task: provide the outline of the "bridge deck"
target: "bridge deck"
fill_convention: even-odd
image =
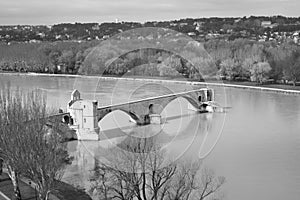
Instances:
[[[143,102],[153,100],[165,98],[177,96],[181,96],[183,95],[192,93],[202,91],[203,89],[203,88],[201,89],[187,91],[176,93],[163,95],[154,97],[150,97],[138,100],[135,100],[124,103],[114,104],[98,107],[97,109],[100,110],[109,108],[118,107],[130,104]]]

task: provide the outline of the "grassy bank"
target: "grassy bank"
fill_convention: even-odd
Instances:
[[[245,82],[229,81],[223,81],[223,83],[228,84],[240,85],[245,86],[261,87],[270,88],[278,89],[289,90],[293,90],[300,91],[300,86],[296,86],[285,84],[258,84],[254,82]]]

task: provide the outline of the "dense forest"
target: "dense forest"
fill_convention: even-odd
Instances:
[[[226,79],[232,81],[240,81],[242,80],[253,81],[261,84],[269,81],[276,82],[289,82],[295,84],[300,81],[300,46],[290,42],[278,44],[271,41],[262,43],[247,39],[238,39],[231,41],[227,41],[219,39],[211,40],[201,43],[194,41],[190,41],[184,36],[177,36],[171,39],[167,37],[162,37],[158,34],[154,38],[161,38],[154,41],[159,45],[150,46],[150,43],[145,46],[145,41],[152,41],[149,35],[145,37],[135,36],[129,40],[117,38],[116,40],[108,40],[101,43],[95,40],[78,43],[78,42],[63,41],[59,42],[48,42],[36,44],[23,43],[11,45],[0,45],[0,70],[4,71],[25,72],[52,73],[80,74],[91,75],[110,75],[121,76],[125,74],[134,75],[172,77],[181,77],[199,80],[210,78]]]

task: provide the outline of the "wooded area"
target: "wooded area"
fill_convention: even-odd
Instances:
[[[300,47],[292,42],[279,44],[272,42],[258,42],[246,39],[237,39],[233,41],[217,40],[210,40],[201,45],[197,42],[190,42],[178,47],[175,46],[180,44],[180,39],[176,41],[163,43],[178,49],[177,53],[162,49],[144,48],[132,50],[128,52],[119,43],[109,42],[99,45],[99,41],[92,41],[79,43],[75,42],[61,42],[34,44],[16,44],[8,46],[6,45],[0,46],[0,71],[23,72],[54,73],[96,75],[113,75],[120,76],[126,73],[131,75],[183,77],[199,80],[209,78],[218,78],[233,81],[245,80],[263,83],[267,81],[280,82],[290,82],[294,84],[300,80]],[[132,40],[137,43],[132,46],[138,46],[139,40]],[[133,41],[131,40],[125,45],[130,45]]]

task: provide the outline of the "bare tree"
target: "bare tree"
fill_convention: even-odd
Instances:
[[[21,195],[18,182],[19,176],[21,170],[20,165],[20,160],[18,159],[20,152],[18,145],[22,128],[22,123],[20,123],[26,115],[23,109],[22,97],[20,93],[16,93],[13,97],[11,94],[9,86],[8,88],[4,88],[0,95],[0,114],[1,112],[0,119],[0,156],[4,163],[4,166],[7,168],[8,174],[12,182],[14,190],[14,198],[18,200],[21,199]]]
[[[166,155],[155,143],[152,139],[131,138],[116,148],[109,151],[109,157],[101,162],[98,161],[92,180],[93,184],[91,191],[101,199],[112,199],[129,200],[133,199],[144,200],[182,200],[199,199],[203,200],[218,192],[225,179],[222,177],[215,177],[214,174],[207,170],[200,170],[201,161],[183,163],[182,161],[178,161],[172,162],[166,159]]]
[[[1,113],[3,112],[0,122],[1,124],[0,140],[1,145],[0,150],[0,154],[5,163],[14,186],[15,190],[15,195],[17,199],[21,199],[20,192],[18,186],[18,176],[21,175],[30,179],[36,184],[40,200],[47,200],[50,192],[54,187],[56,180],[61,178],[65,165],[69,163],[71,160],[66,149],[66,144],[63,145],[61,137],[56,129],[59,127],[59,121],[55,119],[49,120],[48,113],[46,106],[46,100],[42,94],[36,91],[30,92],[24,95],[18,91],[13,95],[10,94],[10,89],[7,89],[6,92],[1,94]]]
[[[203,200],[215,194],[219,191],[221,187],[225,182],[225,178],[221,176],[216,178],[215,179],[215,175],[212,169],[206,168],[205,167],[202,171],[201,181],[200,182],[198,188],[199,186],[199,189],[196,200]]]
[[[32,180],[37,186],[40,200],[47,200],[50,192],[55,188],[55,181],[61,179],[66,165],[70,163],[71,159],[68,154],[65,143],[62,143],[62,137],[58,134],[59,130],[58,131],[60,120],[54,118],[50,120],[47,115],[45,99],[38,93],[33,92],[27,96],[26,104],[28,107],[29,112],[33,116],[28,122],[23,132],[22,142],[19,147],[23,150],[21,159],[22,161],[22,172],[24,176]]]

